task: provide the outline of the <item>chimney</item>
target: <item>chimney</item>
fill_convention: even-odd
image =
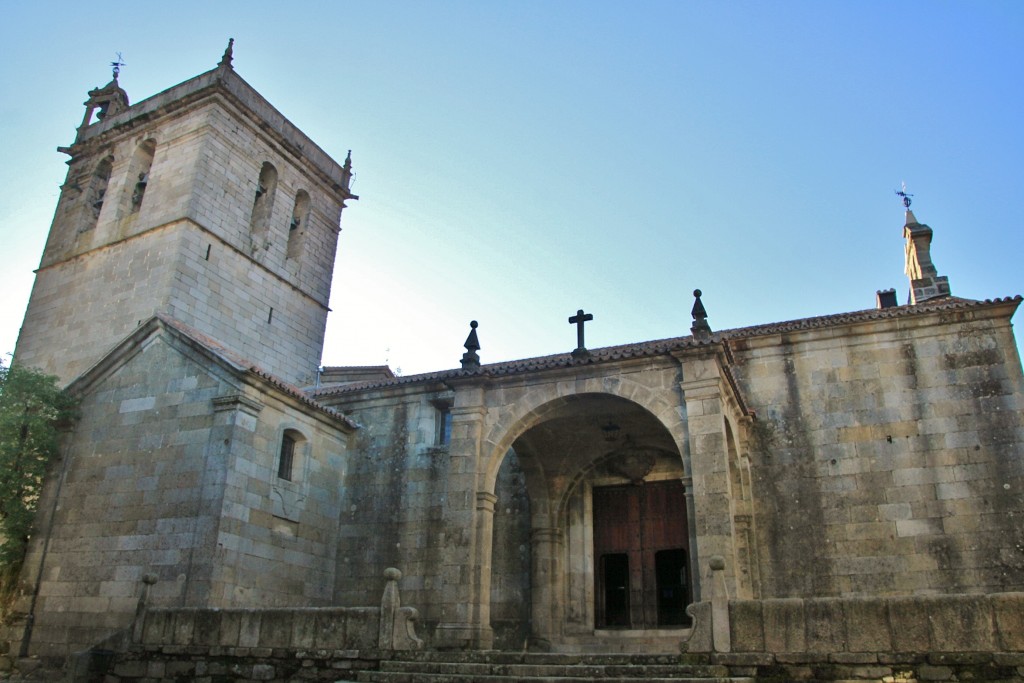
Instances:
[[[880,310],[898,306],[896,291],[894,288],[883,290],[878,290],[876,293],[876,308]]]

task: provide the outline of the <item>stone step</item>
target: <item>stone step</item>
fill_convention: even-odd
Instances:
[[[489,676],[514,676],[527,678],[544,677],[641,678],[723,677],[728,675],[728,667],[704,664],[636,664],[632,663],[610,664],[577,663],[571,664],[434,662],[401,661],[381,661],[380,672],[403,672]]]
[[[494,651],[433,651],[425,650],[399,653],[390,661],[509,664],[545,664],[568,665],[576,664],[597,665],[668,665],[707,664],[710,658],[697,655],[616,653],[550,653]]]
[[[647,629],[645,630],[597,630],[587,633],[565,635],[552,645],[553,651],[565,653],[615,653],[680,654],[681,644],[688,639],[691,633],[691,629]]]
[[[657,677],[640,676],[636,677],[574,676],[541,676],[535,677],[465,674],[442,674],[384,671],[368,671],[359,673],[357,680],[360,683],[511,683],[515,682],[528,683],[636,683],[641,680],[650,683],[755,683],[754,678],[726,677],[689,677],[685,676]]]
[[[527,683],[634,683],[641,681],[660,683],[753,683],[753,679],[729,677],[727,667],[709,664],[706,659],[686,655],[546,653],[524,653],[491,651],[447,652],[405,652],[393,659],[381,661],[379,670],[359,672],[357,680],[361,683],[510,683],[516,681]]]

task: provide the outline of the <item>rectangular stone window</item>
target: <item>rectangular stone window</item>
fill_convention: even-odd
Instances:
[[[452,421],[451,408],[449,405],[438,405],[437,410],[437,435],[436,442],[438,446],[445,446],[449,445],[451,438]]]
[[[290,481],[292,478],[292,472],[296,441],[291,435],[286,433],[282,438],[281,448],[278,467],[278,477]]]

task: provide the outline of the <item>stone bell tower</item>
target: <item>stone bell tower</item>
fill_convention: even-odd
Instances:
[[[192,327],[238,358],[298,386],[313,383],[320,361],[341,212],[350,198],[351,158],[339,165],[233,71],[231,42],[217,67],[132,106],[116,77],[106,86],[90,91],[85,116],[72,145],[58,149],[71,157],[15,353],[14,362],[56,374],[66,383],[79,376],[143,321],[161,313]]]

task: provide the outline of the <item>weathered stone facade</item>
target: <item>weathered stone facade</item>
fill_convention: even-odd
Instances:
[[[391,535],[381,535],[376,523],[348,524],[346,544],[386,563],[401,559],[408,566],[488,567],[495,550],[531,544],[532,636],[550,642],[594,632],[595,559],[592,554],[592,488],[634,481],[624,462],[654,454],[641,480],[682,479],[687,485],[693,595],[699,598],[706,557],[725,556],[727,592],[739,598],[846,597],[1006,591],[1024,588],[1024,539],[1015,518],[1022,514],[1021,379],[1009,322],[1019,300],[987,302],[947,301],[933,307],[904,307],[721,332],[709,343],[686,338],[593,352],[586,361],[563,356],[363,385],[321,389],[315,396],[366,426],[352,444],[352,456],[368,465],[350,469],[352,510],[385,498],[398,502]],[[430,570],[406,590],[429,624],[464,618],[449,627],[471,629],[460,608],[476,603],[482,613],[498,594],[487,583],[499,569],[491,565],[489,575],[464,572],[445,578],[447,592],[434,589]],[[495,534],[492,517],[501,500],[528,500],[518,513],[523,523]],[[446,400],[452,405],[452,440],[447,447],[432,446],[436,428],[430,418]],[[500,490],[496,475],[507,461],[524,474],[519,485]],[[358,568],[343,583],[358,591]],[[484,621],[479,638],[485,644],[491,639]],[[364,580],[373,581],[372,563],[363,569]]]
[[[383,568],[400,566],[403,602],[417,608],[428,647],[678,652],[682,641],[703,638],[715,595],[715,636],[753,654],[773,650],[764,617],[799,603],[806,623],[820,623],[818,609],[863,610],[866,623],[901,599],[927,596],[942,611],[1024,590],[1024,383],[1009,320],[1022,299],[965,300],[940,292],[912,304],[726,331],[712,331],[697,298],[693,335],[499,364],[478,364],[475,330],[461,369],[398,378],[385,368],[329,368],[317,378],[340,213],[348,198],[352,164],[333,162],[234,73],[228,55],[218,68],[131,107],[115,83],[92,97],[115,97],[102,120],[82,123],[14,361],[56,372],[82,400],[82,413],[48,482],[24,574],[26,625],[11,636],[30,653],[67,655],[132,625],[143,575],[154,574],[150,605],[164,609],[357,608],[378,604]],[[935,276],[917,220],[907,211],[908,259]],[[1005,639],[989,638],[989,651],[1007,647]],[[1011,594],[990,604],[1018,604]]]
[[[336,492],[344,483],[347,436],[355,427],[338,413],[310,406],[301,394],[281,387],[190,336],[180,325],[157,317],[141,327],[114,353],[70,386],[82,398],[81,417],[40,507],[39,527],[46,535],[46,544],[32,544],[25,570],[40,577],[32,639],[38,652],[97,642],[116,628],[124,628],[133,614],[142,575],[153,572],[158,580],[151,594],[156,605],[203,605],[320,606],[331,605],[340,512]],[[290,480],[278,477],[277,447],[286,431],[299,436]]]

